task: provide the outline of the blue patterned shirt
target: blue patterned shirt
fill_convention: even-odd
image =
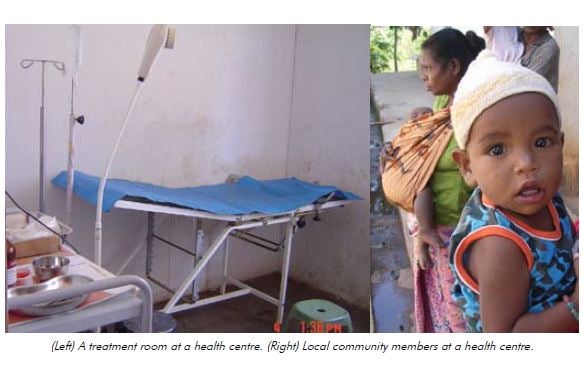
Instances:
[[[453,299],[460,305],[467,323],[467,330],[471,332],[484,332],[480,316],[479,287],[467,270],[468,256],[467,252],[473,242],[487,236],[500,236],[512,240],[522,252],[528,265],[530,276],[527,311],[534,313],[541,312],[561,300],[563,295],[572,293],[577,282],[574,270],[572,248],[576,239],[573,225],[564,206],[562,199],[557,193],[547,205],[553,224],[553,231],[540,231],[505,213],[491,204],[482,194],[480,189],[476,189],[463,210],[458,224],[451,237],[449,259],[455,280],[452,290]]]

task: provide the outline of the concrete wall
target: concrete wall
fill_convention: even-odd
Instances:
[[[565,133],[565,143],[564,147],[565,161],[565,186],[570,193],[578,193],[579,137],[579,48],[578,27],[557,27],[555,31],[555,37],[561,51],[560,55],[559,78],[559,99],[562,111],[563,129]]]
[[[289,165],[288,153],[302,152],[304,140],[317,147],[312,133],[293,129],[301,120],[291,120],[293,81],[310,81],[316,88],[331,83],[328,77],[293,70],[294,50],[302,50],[323,35],[325,40],[338,31],[349,41],[342,46],[352,53],[333,48],[337,55],[317,53],[319,47],[309,48],[303,58],[318,66],[327,66],[334,60],[341,59],[353,68],[342,70],[348,74],[362,73],[362,77],[335,75],[338,84],[347,84],[357,80],[367,81],[364,34],[366,27],[322,27],[296,40],[296,25],[268,26],[203,26],[177,25],[175,50],[162,52],[143,88],[115,160],[110,176],[176,187],[222,183],[230,173],[247,174],[262,179],[292,176],[334,184],[362,194],[363,187],[355,187],[357,183],[368,184],[368,178],[342,182],[330,172],[313,177]],[[138,68],[149,29],[148,25],[85,25],[81,27],[83,38],[83,57],[75,112],[86,115],[86,125],[76,127],[76,169],[101,176],[133,91]],[[62,59],[69,67],[73,65],[74,47],[72,26],[11,25],[6,27],[6,187],[27,209],[38,210],[38,111],[40,96],[40,66],[25,70],[18,66],[22,58]],[[48,126],[47,181],[66,167],[70,71],[63,76],[47,65],[46,76],[46,101]],[[112,271],[117,270],[133,249],[142,243],[145,233],[146,213],[116,210],[104,216],[104,265]],[[275,271],[280,258],[268,252],[240,246],[233,242],[232,261],[238,261],[234,275],[244,279]],[[75,198],[73,218],[73,241],[87,256],[92,257],[95,208]],[[169,253],[164,249],[156,249],[154,273],[173,287],[193,263],[179,253]],[[186,245],[193,243],[191,220],[177,217],[166,217],[160,220],[162,234]],[[357,107],[352,95],[338,95],[327,104],[314,105],[311,109],[324,118],[335,107]],[[49,184],[47,207],[48,213],[64,218],[65,193]],[[317,232],[306,232],[304,240],[296,241],[298,249],[315,235],[338,231],[333,224],[323,222]],[[128,268],[129,273],[143,274],[144,255],[142,251]],[[329,157],[321,160],[320,168],[326,168],[324,161],[345,156],[343,147],[328,147]],[[202,285],[214,286],[219,275],[217,265],[213,265]],[[206,244],[217,234],[218,225],[205,222]],[[367,160],[351,158],[345,173],[349,179],[360,160],[365,168]],[[346,236],[362,237],[361,228],[356,223],[350,230],[344,229]],[[321,141],[330,142],[338,133],[320,130]],[[346,293],[347,300],[360,301],[367,294],[352,292]],[[308,108],[293,108],[294,117],[302,117]],[[301,103],[303,93],[294,93],[297,101]],[[295,135],[290,143],[290,121]],[[297,29],[298,35],[304,35],[304,25]],[[342,212],[338,218],[355,218]],[[342,282],[352,283],[355,278],[347,277]],[[362,46],[351,47],[353,42],[362,42]],[[364,113],[367,109],[366,103],[361,106]],[[302,265],[295,256],[295,265]]]
[[[347,299],[355,299],[363,307],[369,305],[370,271],[369,228],[369,154],[368,150],[369,80],[368,52],[369,38],[368,26],[300,26],[297,33],[291,129],[287,167],[287,174],[323,184],[331,183],[361,195],[365,200],[348,207],[342,212],[333,212],[323,217],[323,222],[316,223],[308,220],[308,226],[296,236],[298,244],[293,260],[293,276],[308,283],[316,283],[322,288]]]

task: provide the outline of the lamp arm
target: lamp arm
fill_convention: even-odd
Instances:
[[[96,210],[95,235],[94,258],[94,262],[101,267],[102,251],[102,214],[104,191],[109,172],[122,137],[137,100],[143,82],[138,81],[134,93],[132,100],[129,107],[124,121],[120,129],[106,168],[104,175],[100,180],[97,199]]]

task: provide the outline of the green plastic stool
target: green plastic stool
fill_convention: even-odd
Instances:
[[[348,311],[334,303],[326,300],[318,299],[311,299],[295,303],[288,314],[284,327],[284,332],[321,333],[336,333],[353,332],[352,322]]]

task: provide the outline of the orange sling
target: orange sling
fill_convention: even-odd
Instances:
[[[434,171],[437,163],[451,138],[453,132],[450,123],[450,112],[447,108],[436,112],[423,115],[418,118],[403,124],[398,134],[386,146],[384,156],[386,160],[382,173],[382,182],[384,194],[388,202],[409,212],[413,212],[413,205],[416,195],[426,186]]]

